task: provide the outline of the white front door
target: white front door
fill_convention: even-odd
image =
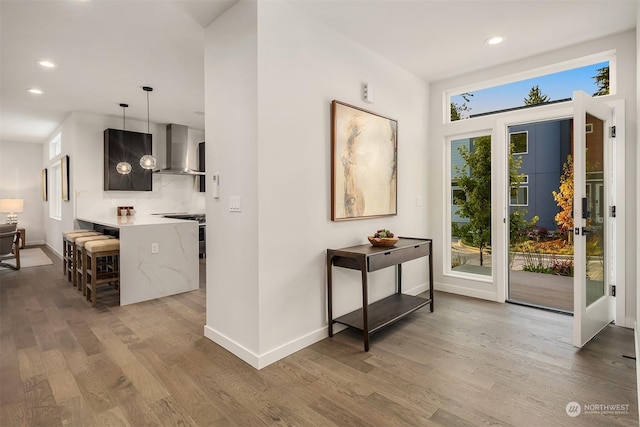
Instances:
[[[611,295],[611,285],[613,281],[612,258],[610,252],[613,247],[614,225],[615,220],[611,212],[613,174],[610,169],[612,153],[612,110],[600,101],[589,96],[583,92],[575,92],[573,100],[574,104],[574,118],[573,122],[574,142],[574,256],[575,263],[574,278],[574,331],[573,344],[577,347],[582,347],[599,332],[614,320],[614,301]]]

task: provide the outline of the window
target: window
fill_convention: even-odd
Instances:
[[[528,154],[528,132],[524,131],[525,132],[518,132],[509,134],[511,148],[512,150],[512,154]]]
[[[62,133],[58,132],[49,143],[49,159],[52,159],[61,154],[61,134]]]
[[[528,206],[528,186],[522,186],[518,187],[512,186],[510,194],[510,206]]]
[[[491,135],[486,135],[450,140],[450,178],[451,188],[449,204],[450,208],[450,230],[449,237],[451,249],[449,273],[466,278],[471,275],[488,277],[492,275],[491,242]]]
[[[60,162],[56,162],[50,166],[49,185],[49,217],[53,219],[61,220],[61,209],[62,205],[61,192],[62,183],[61,166]]]
[[[453,183],[452,184],[452,199],[454,206],[458,201],[463,202],[467,201],[466,200],[466,196],[463,190]]]
[[[499,85],[496,81],[481,83],[445,92],[446,107],[445,114],[447,121],[454,121],[519,109],[542,104],[567,101],[571,99],[575,90],[581,90],[593,96],[601,96],[616,93],[615,50],[602,53],[532,70],[502,79]]]

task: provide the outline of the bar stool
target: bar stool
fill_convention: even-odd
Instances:
[[[74,268],[74,257],[76,249],[75,246],[75,238],[82,237],[100,235],[101,233],[89,230],[85,230],[78,232],[65,234],[63,232],[63,268],[64,266],[63,274],[67,274],[69,281],[73,282]]]
[[[69,257],[69,253],[68,253],[71,248],[71,246],[67,244],[67,236],[71,234],[91,231],[93,230],[74,229],[76,230],[69,230],[62,233],[63,247],[63,274],[67,274],[67,261]]]
[[[95,307],[97,300],[97,285],[106,283],[113,284],[118,291],[119,289],[120,270],[119,265],[120,252],[119,239],[104,239],[85,242],[84,247],[85,255],[83,263],[86,267],[86,296],[87,300],[91,300],[92,306]]]
[[[84,244],[90,241],[113,239],[113,236],[99,235],[93,236],[79,237],[75,239],[76,251],[74,255],[75,263],[74,286],[77,286],[78,291],[83,291],[83,295],[86,295],[86,265],[84,262],[85,253]]]

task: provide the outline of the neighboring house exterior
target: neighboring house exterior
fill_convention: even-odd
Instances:
[[[571,152],[572,138],[572,119],[559,120],[512,126],[508,129],[510,140],[514,142],[514,155],[522,158],[520,173],[524,175],[522,182],[519,189],[512,189],[510,200],[510,213],[517,206],[527,211],[525,218],[529,220],[536,215],[540,218],[537,223],[538,227],[543,227],[552,232],[556,230],[557,226],[554,218],[559,209],[553,195],[553,191],[559,191],[560,178],[563,173],[563,166]]]
[[[513,188],[510,197],[510,213],[516,207],[526,211],[525,218],[529,220],[535,215],[539,216],[538,226],[543,227],[552,232],[556,230],[555,216],[559,209],[553,197],[553,191],[558,191],[564,163],[571,152],[572,130],[572,119],[561,120],[511,126],[508,130],[510,139],[514,145],[514,156],[523,158],[519,172],[523,175],[523,179],[518,189]],[[464,145],[469,151],[473,151],[473,138],[464,138],[451,141],[451,221],[458,224],[465,224],[469,219],[460,217],[454,201],[456,197],[463,197],[463,191],[456,185],[455,177],[460,169],[464,167],[464,160],[460,154],[459,148]]]

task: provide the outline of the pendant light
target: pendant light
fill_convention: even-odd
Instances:
[[[121,162],[119,162],[116,166],[116,171],[121,174],[125,175],[130,173],[132,169],[131,163],[124,161]],[[123,132],[125,129],[125,110],[128,106],[128,104],[122,103],[118,105],[123,108]]]
[[[156,158],[151,154],[146,154],[141,157],[140,161],[140,165],[143,169],[150,170],[154,169],[156,166]],[[148,128],[147,133],[150,134],[149,115],[149,92],[153,91],[152,87],[145,86],[141,88],[147,93],[147,122]]]

